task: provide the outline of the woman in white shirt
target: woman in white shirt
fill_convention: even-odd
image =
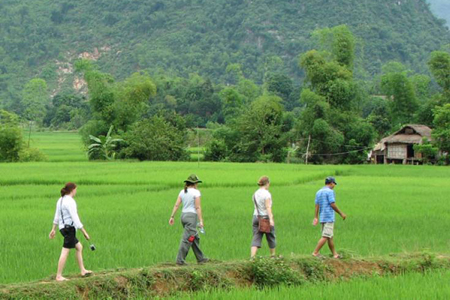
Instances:
[[[199,246],[200,241],[197,230],[197,221],[199,227],[203,229],[203,222],[201,206],[201,192],[197,189],[198,183],[202,182],[196,175],[192,174],[185,182],[185,187],[179,194],[174,206],[169,222],[170,226],[174,224],[174,217],[180,205],[183,205],[181,217],[181,221],[184,231],[180,244],[176,263],[179,265],[184,265],[186,264],[185,260],[190,248],[192,248],[198,263],[206,263],[209,259],[205,257]]]
[[[83,247],[76,237],[76,230],[81,230],[87,240],[91,239],[90,238],[79,218],[77,211],[77,206],[73,197],[75,197],[77,190],[76,184],[72,183],[67,183],[61,191],[61,198],[58,200],[52,229],[49,235],[50,240],[54,238],[56,233],[55,229],[57,225],[64,238],[63,248],[59,259],[56,280],[59,281],[63,281],[68,280],[62,276],[62,274],[70,249],[76,248],[76,257],[80,268],[81,274],[84,277],[91,275],[92,271],[85,269],[82,256]]]
[[[271,256],[275,257],[276,240],[274,219],[272,211],[272,196],[268,190],[270,186],[270,179],[266,176],[264,176],[259,179],[258,184],[261,187],[254,193],[253,198],[254,210],[252,226],[253,228],[253,235],[251,247],[251,258],[254,258],[258,250],[261,246],[263,236],[265,233],[269,247]],[[260,232],[259,227],[259,221],[258,217],[269,219],[270,225],[270,232],[266,233]]]

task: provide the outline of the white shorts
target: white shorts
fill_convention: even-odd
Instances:
[[[330,222],[331,223],[322,223],[322,237],[331,238],[333,237],[334,233],[334,223]]]

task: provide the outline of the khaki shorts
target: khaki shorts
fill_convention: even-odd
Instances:
[[[334,223],[322,223],[322,237],[331,238],[333,237],[334,233]]]

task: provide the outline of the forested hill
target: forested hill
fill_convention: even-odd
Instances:
[[[83,53],[97,60],[103,70],[121,79],[137,70],[147,69],[151,72],[158,70],[183,75],[196,72],[216,82],[227,82],[226,67],[232,63],[239,63],[247,77],[261,82],[266,71],[282,71],[298,79],[302,77],[297,61],[298,55],[313,47],[311,32],[315,29],[342,24],[348,24],[359,40],[359,60],[356,64],[360,75],[377,73],[384,61],[399,60],[418,72],[427,72],[426,63],[431,52],[450,42],[450,34],[444,23],[432,14],[425,0],[216,0],[97,0],[25,0],[21,1],[1,0],[0,5],[0,99],[8,108],[19,99],[24,83],[33,77],[38,76],[46,80],[53,93],[73,86],[73,78],[67,78],[73,70],[70,64]]]
[[[450,26],[450,1],[448,0],[428,0],[431,5],[431,9],[438,17],[446,20],[447,21],[447,25]]]

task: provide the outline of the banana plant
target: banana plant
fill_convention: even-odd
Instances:
[[[123,141],[123,139],[116,139],[112,138],[111,134],[112,134],[113,127],[112,124],[106,136],[101,136],[97,137],[90,135],[88,136],[92,142],[88,147],[88,154],[89,158],[94,158],[101,157],[107,160],[114,160],[116,155],[115,149],[118,143]]]

